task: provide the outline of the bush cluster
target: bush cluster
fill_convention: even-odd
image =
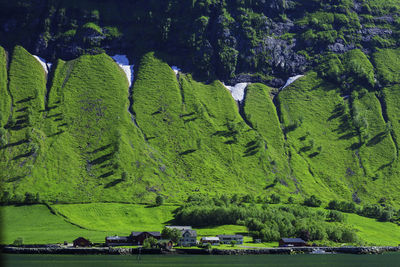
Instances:
[[[283,206],[238,202],[232,202],[224,197],[218,201],[218,199],[200,201],[201,197],[190,197],[185,205],[177,209],[175,213],[175,220],[177,224],[190,225],[200,227],[204,226],[234,224],[245,225],[254,239],[260,239],[265,242],[272,241],[276,241],[284,237],[300,237],[307,241],[318,240],[330,240],[336,242],[358,242],[357,237],[353,230],[345,227],[340,223],[344,221],[343,213],[335,211],[327,212],[323,210],[317,210],[299,205]]]

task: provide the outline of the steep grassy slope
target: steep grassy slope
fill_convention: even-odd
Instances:
[[[7,81],[8,83],[7,68],[7,56],[4,49],[0,46],[0,108],[1,112],[0,123],[0,127],[3,127],[7,122],[10,114],[11,108],[11,100],[10,96],[8,92]]]
[[[271,164],[272,171],[274,179],[273,183],[269,185],[270,188],[275,187],[280,184],[283,185],[287,184],[287,180],[290,180],[290,168],[287,155],[285,149],[285,144],[284,135],[282,131],[276,108],[272,100],[270,88],[262,84],[252,84],[247,87],[246,96],[244,102],[244,115],[246,119],[251,125],[260,135],[256,145],[260,146],[259,142],[263,143],[268,155],[268,159]]]
[[[349,198],[357,176],[361,173],[358,164],[357,154],[351,146],[358,141],[354,136],[352,130],[348,124],[348,113],[344,106],[348,104],[341,98],[337,88],[317,77],[316,73],[310,73],[289,87],[284,89],[279,95],[279,104],[281,111],[281,118],[284,125],[291,156],[294,172],[294,179],[299,180],[299,191],[321,192],[321,197],[332,198],[334,194]],[[322,186],[323,191],[317,189]],[[314,189],[309,191],[310,187]]]
[[[122,70],[107,55],[85,56],[70,62],[59,61],[55,69],[46,107],[45,106],[45,80],[44,71],[36,60],[21,48],[16,47],[10,69],[10,88],[14,101],[14,116],[17,120],[15,124],[9,127],[10,140],[8,145],[2,148],[3,157],[7,160],[2,161],[2,175],[7,194],[4,198],[23,201],[27,193],[41,199],[71,201],[89,201],[94,199],[123,200],[140,200],[151,197],[144,193],[145,184],[149,184],[155,181],[140,181],[143,177],[153,172],[154,159],[150,158],[144,146],[144,140],[132,121],[128,112],[128,82]],[[117,194],[121,187],[121,182],[126,189],[126,194]]]
[[[222,192],[233,189],[242,192],[249,190],[253,191],[256,187],[264,185],[268,171],[263,164],[257,164],[264,156],[263,152],[258,154],[257,146],[252,152],[249,148],[255,141],[257,134],[248,127],[241,118],[238,112],[238,108],[227,90],[217,81],[207,85],[196,82],[189,76],[181,75],[177,79],[168,65],[156,59],[152,54],[148,54],[142,60],[135,85],[133,89],[134,109],[137,118],[137,122],[151,145],[164,153],[167,166],[173,167],[176,175],[175,182],[185,186],[187,191],[196,191],[205,192],[211,189],[217,192]],[[176,189],[174,193],[179,193]]]
[[[361,147],[360,152],[363,167],[366,175],[370,177],[376,177],[377,173],[392,164],[397,158],[397,150],[389,132],[386,131],[386,123],[382,115],[381,105],[374,92],[363,91],[361,94],[354,98],[353,105],[357,114],[355,114],[357,120],[363,120],[365,117],[365,125],[363,125],[365,133],[361,137],[361,141],[365,144]]]
[[[337,194],[341,197],[358,201],[359,197],[375,202],[384,196],[391,196],[395,199],[400,186],[396,175],[390,174],[397,158],[397,150],[390,134],[386,133],[387,124],[383,117],[381,105],[374,92],[369,92],[364,89],[359,93],[355,91],[352,96],[341,97],[341,90],[335,86],[317,78],[316,73],[309,73],[306,77],[283,91],[279,96],[279,101],[282,113],[282,117],[289,145],[292,152],[291,165],[294,170],[294,176],[300,180],[300,188],[308,187],[308,192],[313,183],[317,192],[316,184],[325,188],[323,192],[318,190],[321,197],[332,198],[332,193]],[[386,179],[379,179],[385,175]],[[298,164],[301,157],[302,163]]]
[[[5,127],[7,130],[7,144],[1,147],[0,152],[2,159],[0,162],[0,174],[2,178],[2,183],[6,182],[3,188],[6,192],[20,182],[21,179],[25,177],[27,182],[32,182],[32,174],[34,166],[43,151],[39,150],[43,143],[43,135],[41,128],[43,122],[42,118],[44,109],[44,100],[46,79],[44,70],[38,61],[25,50],[21,47],[17,47],[13,50],[8,79],[9,77],[9,90],[12,100],[12,112],[11,117]],[[4,115],[9,113],[9,107],[1,106],[5,108]]]
[[[198,82],[190,74],[175,75],[170,67],[152,53],[145,54],[140,63],[130,99],[127,79],[123,72],[108,55],[83,56],[70,62],[59,60],[54,64],[47,83],[45,73],[37,60],[21,47],[15,47],[10,65],[9,86],[13,102],[13,115],[4,128],[7,144],[0,147],[3,202],[36,202],[44,200],[54,202],[153,202],[157,195],[162,195],[169,202],[179,202],[193,194],[248,194],[264,198],[275,192],[286,198],[292,196],[299,201],[315,193],[326,202],[335,198],[375,203],[385,195],[389,204],[398,205],[397,193],[399,189],[397,151],[399,136],[396,80],[381,93],[359,87],[350,95],[345,95],[349,91],[324,80],[313,71],[280,92],[273,103],[270,89],[261,83],[248,85],[244,102],[240,105],[234,101],[228,90],[217,80],[207,84]],[[369,71],[357,72],[368,81],[363,75],[371,72],[370,63],[360,50],[345,55],[343,61],[346,66],[362,61]],[[374,62],[382,61],[379,56],[386,57],[387,51],[380,51],[374,57]],[[6,114],[9,110],[4,103],[1,114]],[[395,68],[393,62],[386,66],[389,71]]]

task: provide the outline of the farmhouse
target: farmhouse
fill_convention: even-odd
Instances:
[[[197,244],[197,240],[196,242],[197,236],[197,232],[194,230],[186,230],[182,231],[182,236],[180,240],[179,241],[179,246],[185,246],[183,247],[190,246],[196,246]]]
[[[89,240],[82,237],[79,237],[73,241],[73,246],[76,247],[89,247],[91,246],[91,242]]]
[[[279,240],[279,246],[282,247],[299,247],[306,246],[307,244],[303,239],[299,238],[283,238]]]
[[[243,244],[243,236],[241,235],[218,235],[221,244],[231,244],[233,240],[234,242],[235,240],[236,244]]]
[[[125,236],[110,236],[105,238],[105,242],[106,246],[127,246],[132,245],[132,242],[129,237]]]
[[[144,240],[148,238],[152,237],[158,240],[162,239],[161,238],[161,233],[159,232],[131,232],[131,234],[129,237],[131,241],[134,245],[143,245]]]
[[[212,245],[219,245],[220,243],[220,239],[217,237],[202,237],[200,241],[202,245],[209,243]]]

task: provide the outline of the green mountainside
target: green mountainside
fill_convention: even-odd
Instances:
[[[200,236],[222,234],[246,233],[246,245],[251,246],[250,237],[262,240],[264,246],[272,246],[280,237],[299,237],[322,244],[394,245],[399,243],[400,201],[400,0],[163,0],[20,0],[12,1],[0,0],[0,215],[5,228],[0,244],[8,244],[22,236],[28,244],[60,242],[82,234],[102,243],[105,235],[124,235],[133,230],[160,230],[167,224],[194,225]]]
[[[57,60],[48,76],[38,61],[23,48],[17,46],[9,55],[8,82],[2,82],[2,119],[1,176],[3,202],[45,201],[74,203],[85,202],[152,202],[158,194],[171,202],[179,202],[193,194],[231,194],[266,196],[276,193],[287,197],[292,196],[299,201],[314,194],[326,202],[337,199],[366,203],[376,203],[380,201],[397,206],[399,202],[398,132],[396,80],[379,92],[366,89],[362,85],[348,95],[344,95],[343,89],[320,74],[311,71],[275,96],[272,89],[260,83],[249,84],[243,104],[236,103],[227,89],[217,80],[210,83],[197,82],[190,74],[175,74],[168,64],[152,53],[145,54],[140,61],[131,95],[126,75],[107,54],[85,55],[70,61]],[[376,62],[389,53],[397,57],[396,50],[383,50],[373,55]],[[381,74],[391,78],[392,66],[386,64]],[[2,74],[7,73],[5,53],[2,49],[3,59]]]

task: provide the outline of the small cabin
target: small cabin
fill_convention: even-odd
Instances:
[[[302,247],[307,246],[307,244],[303,239],[299,238],[283,238],[279,240],[279,246],[282,247]]]
[[[91,242],[87,239],[82,237],[79,237],[73,241],[73,246],[76,247],[89,247],[91,246]]]

